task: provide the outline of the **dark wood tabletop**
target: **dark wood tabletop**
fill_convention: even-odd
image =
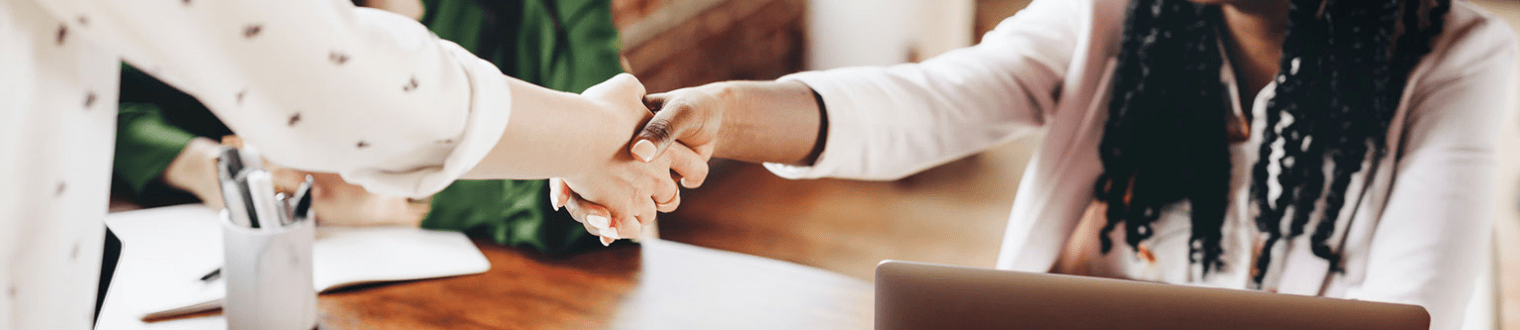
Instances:
[[[322,329],[865,329],[871,327],[871,287],[864,282],[816,269],[768,259],[665,241],[652,241],[640,245],[622,244],[565,258],[551,258],[518,249],[476,242],[493,266],[487,273],[444,279],[389,284],[351,289],[320,295]]]
[[[872,326],[872,287],[866,282],[835,273],[781,261],[667,241],[652,240],[641,244],[621,243],[564,257],[550,257],[530,251],[479,241],[475,242],[492,266],[486,273],[437,279],[356,286],[319,295],[319,329],[866,329]],[[98,329],[218,329],[226,327],[218,310],[147,323],[114,310],[109,300]],[[113,282],[113,291],[128,295],[152,294],[143,278],[128,276]],[[144,260],[139,254],[123,257],[123,263]],[[155,254],[175,254],[166,250],[151,250]]]

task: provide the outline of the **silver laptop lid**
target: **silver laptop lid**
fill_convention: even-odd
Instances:
[[[878,330],[934,329],[1304,329],[1370,330],[1429,329],[1429,314],[1419,306],[1199,287],[1087,277],[948,266],[888,260],[878,265],[876,272],[875,321]]]

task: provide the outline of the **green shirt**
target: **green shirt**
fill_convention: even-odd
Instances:
[[[552,89],[577,93],[622,72],[618,56],[620,39],[611,19],[610,0],[422,0],[427,11],[421,21],[440,37],[454,42],[498,66],[506,74]],[[501,244],[532,248],[555,255],[598,244],[596,240],[563,211],[554,212],[548,203],[546,180],[460,180],[441,191],[432,198],[431,210],[422,223],[423,228],[465,231],[472,236],[487,238]],[[221,136],[231,133],[196,100],[134,69],[124,66],[115,163],[116,181],[138,197],[157,196],[169,191],[158,178],[189,141],[197,136]]]

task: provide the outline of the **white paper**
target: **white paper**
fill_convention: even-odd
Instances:
[[[141,324],[144,317],[152,319],[219,308],[225,290],[222,281],[202,282],[199,278],[222,264],[222,235],[216,212],[201,205],[183,205],[109,214],[105,222],[123,241],[122,256],[102,310],[100,329],[133,328],[130,324]],[[351,228],[319,228],[313,248],[315,289],[321,292],[357,284],[433,278],[482,273],[490,268],[489,262],[463,233],[392,227]],[[221,317],[170,320],[168,323],[184,323],[186,328],[226,327]],[[158,328],[169,324],[154,324]]]

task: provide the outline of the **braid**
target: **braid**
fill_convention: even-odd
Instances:
[[[1105,234],[1124,224],[1128,244],[1133,248],[1152,235],[1151,225],[1162,215],[1165,206],[1188,199],[1193,206],[1193,224],[1190,260],[1203,263],[1206,270],[1219,266],[1221,230],[1227,203],[1230,169],[1226,123],[1230,116],[1224,101],[1225,90],[1217,78],[1223,60],[1213,28],[1220,20],[1218,8],[1174,0],[1138,0],[1132,2],[1115,77],[1115,89],[1099,153],[1106,170],[1096,184],[1096,197],[1108,204],[1107,221],[1100,236],[1103,252],[1110,251],[1112,244]]]
[[[1287,102],[1286,100],[1313,100],[1323,98],[1324,88],[1318,80],[1297,79],[1300,73],[1319,72],[1324,65],[1320,56],[1300,56],[1329,48],[1323,27],[1306,23],[1314,21],[1320,7],[1320,0],[1293,0],[1290,9],[1287,36],[1283,46],[1283,54],[1279,67],[1278,84],[1276,88],[1277,96],[1268,101],[1267,109],[1284,109],[1285,111],[1265,111],[1265,127],[1258,160],[1253,166],[1252,183],[1253,198],[1258,209],[1257,229],[1266,234],[1261,253],[1254,266],[1253,283],[1261,282],[1271,261],[1271,252],[1282,235],[1281,220],[1288,214],[1289,204],[1296,199],[1296,193],[1301,186],[1296,183],[1303,174],[1296,161],[1302,156],[1303,149],[1288,147],[1288,141],[1302,141],[1301,132],[1292,125],[1304,125],[1308,118],[1300,119],[1292,114],[1302,112],[1294,110],[1302,105],[1298,102]],[[1283,140],[1284,156],[1277,160],[1279,166],[1278,181],[1280,192],[1276,199],[1271,199],[1269,165],[1272,158],[1274,141]],[[1288,124],[1282,125],[1284,113],[1289,115]]]
[[[1441,0],[1428,12],[1429,24],[1421,26],[1420,0],[1293,0],[1273,98],[1266,105],[1259,159],[1251,168],[1251,199],[1256,211],[1256,227],[1265,237],[1253,270],[1253,285],[1260,285],[1272,260],[1275,244],[1285,238],[1291,240],[1311,231],[1310,248],[1315,255],[1329,261],[1332,271],[1340,271],[1340,254],[1327,244],[1335,231],[1354,174],[1362,171],[1364,162],[1380,160],[1385,153],[1388,130],[1412,68],[1430,51],[1432,40],[1442,32],[1451,0]],[[1222,265],[1220,241],[1230,184],[1229,140],[1225,129],[1231,107],[1218,77],[1222,59],[1215,28],[1223,23],[1217,7],[1180,0],[1134,0],[1129,7],[1100,154],[1105,171],[1096,182],[1095,197],[1108,205],[1107,219],[1099,238],[1105,253],[1112,249],[1107,234],[1122,224],[1130,247],[1136,248],[1153,234],[1150,227],[1168,205],[1186,200],[1191,206],[1190,261],[1203,264],[1204,276]],[[1399,24],[1406,28],[1395,41]]]

